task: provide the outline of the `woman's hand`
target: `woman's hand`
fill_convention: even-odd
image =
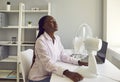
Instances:
[[[63,73],[63,74],[72,80],[74,81],[72,82],[77,82],[83,79],[83,76],[78,73],[69,71],[70,70],[65,70]]]
[[[88,66],[88,63],[86,62],[81,62],[79,59],[78,63],[80,66],[85,65],[83,66]]]

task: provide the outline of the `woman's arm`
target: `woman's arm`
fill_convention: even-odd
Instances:
[[[83,76],[78,73],[69,71],[70,70],[65,70],[63,73],[63,74],[75,82],[77,82],[81,80],[83,80]]]
[[[85,65],[83,66],[88,66],[88,62],[83,62],[79,60],[78,59],[78,63],[80,66]]]
[[[60,56],[62,61],[65,62],[74,64],[82,66],[81,65],[89,66],[88,65],[88,63],[87,62],[83,62],[75,58],[68,56],[70,55],[65,54],[65,52],[63,51],[65,51],[63,46],[60,40],[60,37],[59,40],[59,46],[61,51],[61,55]]]

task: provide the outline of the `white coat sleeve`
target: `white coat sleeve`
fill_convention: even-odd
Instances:
[[[56,62],[53,61],[50,56],[47,50],[48,50],[47,44],[41,40],[39,40],[38,42],[37,40],[35,47],[36,45],[35,50],[36,54],[37,53],[36,57],[38,57],[38,62],[39,60],[42,64],[42,67],[43,65],[46,71],[54,73],[58,75],[63,76],[63,72],[65,69],[61,67],[56,65]]]
[[[71,57],[70,56],[70,55],[65,54],[65,52],[63,51],[65,51],[60,39],[59,37],[58,41],[59,39],[59,47],[61,48],[59,48],[61,51],[61,56],[60,54],[61,61],[68,63],[69,63],[73,64],[78,65],[78,59]]]

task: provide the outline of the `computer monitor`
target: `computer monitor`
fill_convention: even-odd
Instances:
[[[107,50],[108,42],[104,41],[102,41],[102,45],[101,49],[97,52],[96,59],[97,63],[104,63],[105,62],[106,54]]]

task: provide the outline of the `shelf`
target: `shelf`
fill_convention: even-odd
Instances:
[[[5,46],[17,46],[19,44],[12,44],[12,41],[0,41],[0,45]]]
[[[9,29],[18,29],[20,27],[18,26],[9,26],[7,27],[2,27],[0,28]]]
[[[0,70],[0,79],[16,79],[16,75],[17,75],[15,70]]]
[[[50,12],[50,6],[48,4],[42,7],[42,4],[39,10],[35,10],[30,6],[26,11],[25,8],[27,8],[24,3],[17,2],[20,4],[15,4],[16,7],[17,5],[19,9],[18,10],[14,10],[12,9],[9,11],[4,8],[5,9],[0,9],[1,17],[4,16],[0,21],[1,25],[0,30],[0,38],[1,36],[0,45],[2,47],[7,47],[6,49],[4,48],[5,52],[7,52],[7,48],[8,48],[9,51],[6,55],[8,55],[8,57],[0,60],[0,66],[4,66],[0,68],[0,82],[1,82],[2,79],[12,80],[16,80],[18,81],[16,82],[20,82],[17,80],[21,79],[22,79],[22,75],[19,75],[21,74],[18,67],[19,67],[19,62],[21,61],[17,58],[19,57],[18,53],[27,49],[33,49],[35,44],[36,36],[36,35],[38,32],[38,26],[37,22],[40,20],[38,19],[44,15],[48,15]],[[30,21],[33,23],[30,25],[28,25],[28,21]],[[12,37],[16,37],[16,40],[13,40]],[[7,68],[10,65],[12,65],[12,68]],[[14,41],[17,43],[15,44],[11,43]],[[8,69],[6,71],[4,68],[5,67]],[[6,54],[4,53],[3,55],[5,55]],[[12,2],[12,0],[11,0],[11,4]],[[2,19],[4,18],[5,20]],[[27,6],[29,6],[28,4]],[[17,72],[18,74],[16,74]],[[25,2],[26,4],[26,1]],[[1,22],[2,21],[4,22]],[[11,70],[12,69],[14,70]]]
[[[8,80],[12,79],[10,80],[14,79],[12,80],[16,79],[15,80],[17,79],[17,75],[16,70],[0,70],[0,79],[10,79]],[[21,80],[22,78],[23,80],[21,72],[19,75]]]
[[[7,46],[17,46],[19,44],[0,44],[0,45]]]
[[[0,62],[17,62],[17,56],[8,56],[7,58],[0,60]]]
[[[27,29],[38,29],[38,26],[23,26],[20,28]],[[6,27],[0,27],[3,29],[18,29],[20,27],[18,26],[10,26]]]
[[[31,13],[48,13],[48,10],[25,10],[22,12]]]
[[[20,11],[18,10],[9,10],[11,11],[4,10],[0,10],[0,12],[7,13],[11,12],[10,13],[12,12],[13,13],[18,13]]]
[[[23,26],[20,28],[27,29],[38,29],[38,26]]]
[[[22,44],[22,46],[34,46],[34,44]]]
[[[20,28],[29,29],[38,29],[38,26],[23,26]],[[10,26],[6,27],[0,27],[3,29],[18,29],[20,27],[18,26]]]
[[[31,41],[26,41],[22,42],[22,45],[20,46],[34,46],[35,42]]]

